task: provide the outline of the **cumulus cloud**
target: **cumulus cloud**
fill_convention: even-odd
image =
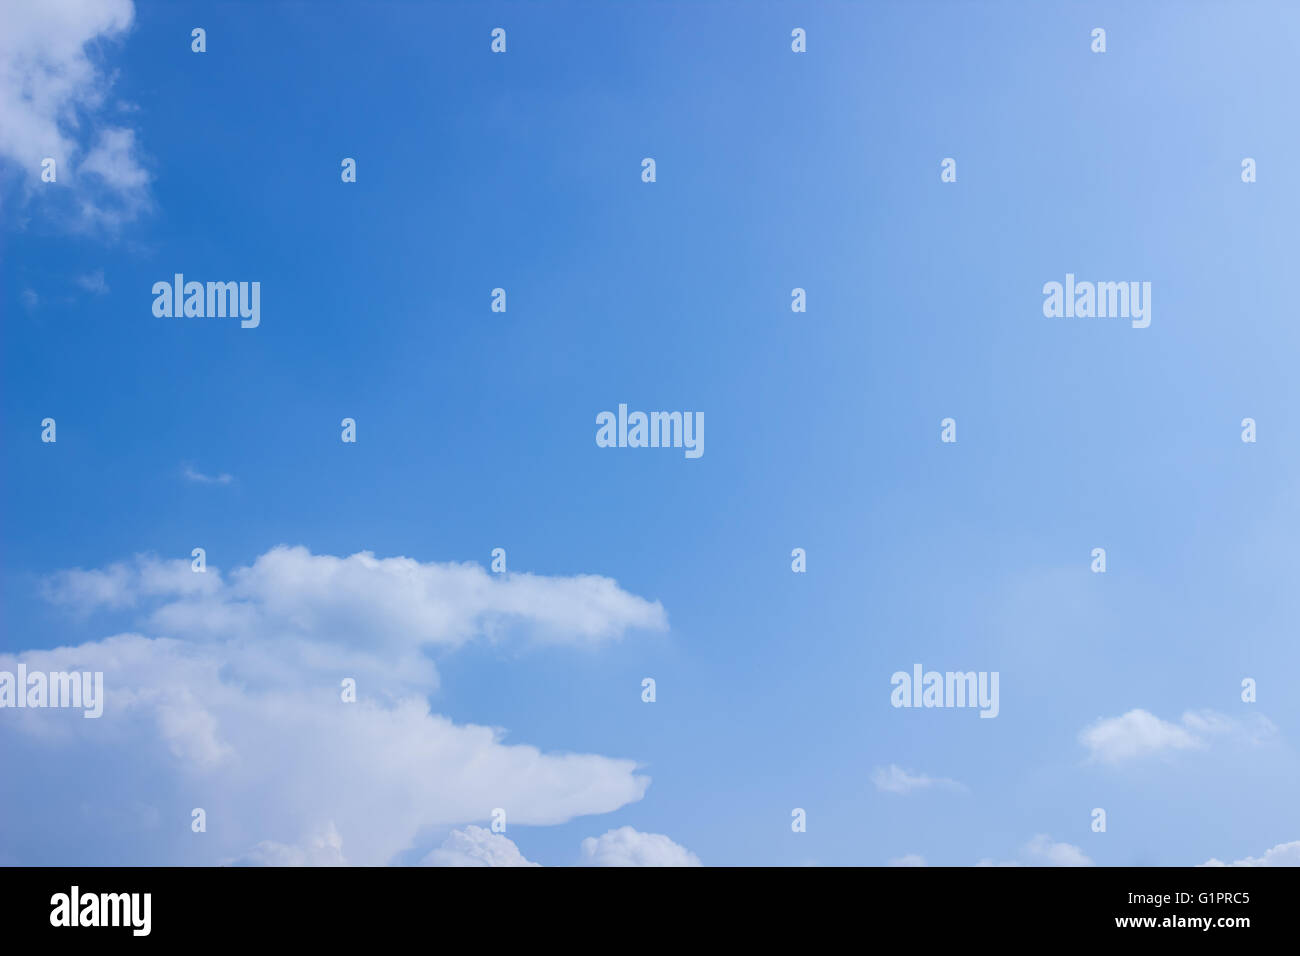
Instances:
[[[73,646],[0,655],[0,670],[104,672],[103,717],[86,721],[77,710],[12,710],[0,725],[0,750],[23,772],[12,776],[6,809],[29,822],[0,832],[0,855],[32,863],[55,864],[341,861],[363,865],[382,864],[415,847],[418,836],[432,828],[481,822],[497,807],[509,807],[511,823],[545,825],[617,809],[642,797],[649,783],[633,761],[591,754],[555,753],[507,741],[499,728],[456,723],[430,710],[428,698],[438,676],[428,652],[503,633],[580,643],[615,638],[629,628],[665,625],[662,607],[626,592],[608,578],[492,575],[477,565],[422,563],[413,559],[315,555],[303,548],[275,548],[246,567],[194,573],[187,562],[142,557],[101,569],[63,571],[45,582],[48,599],[88,614],[135,613],[143,629]],[[204,807],[210,826],[201,837],[189,839],[190,810]],[[339,687],[343,678],[356,679],[356,703],[343,703]],[[68,787],[80,772],[95,785]]]
[[[203,642],[236,640],[243,653],[228,665],[228,671],[250,681],[270,667],[287,666],[323,678],[340,670],[367,681],[373,691],[406,692],[436,688],[437,676],[429,649],[453,649],[475,638],[501,639],[514,634],[538,644],[557,643],[591,645],[617,639],[631,630],[662,630],[668,625],[663,606],[624,591],[610,578],[594,575],[555,577],[524,573],[492,574],[476,563],[423,563],[406,557],[378,558],[368,551],[345,557],[313,554],[305,548],[280,546],[258,557],[250,566],[234,568],[225,575],[210,563],[205,574],[192,573],[188,560],[164,561],[145,556],[100,570],[71,570],[51,577],[44,592],[49,600],[84,611],[96,607],[141,609],[145,632]]]
[[[628,825],[607,832],[599,837],[590,837],[582,840],[579,866],[634,867],[689,867],[702,866],[696,855],[664,835],[640,832]]]
[[[889,867],[923,867],[927,866],[926,860],[920,854],[907,854],[901,857],[890,859],[887,864]]]
[[[990,859],[983,859],[976,865],[982,867],[1005,867],[1028,866],[1053,867],[1078,867],[1093,866],[1093,861],[1077,846],[1061,842],[1054,842],[1047,834],[1038,834],[1021,849],[1017,860],[1001,862],[996,862]]]
[[[133,25],[134,9],[131,0],[44,0],[40,3],[0,3],[0,137],[0,159],[20,168],[28,188],[71,189],[81,224],[114,228],[135,217],[148,205],[149,176],[142,162],[134,130],[103,121],[112,80],[88,51],[101,48],[100,41],[119,41]],[[40,183],[41,163],[47,157],[56,160],[58,178],[55,184]]]
[[[422,861],[422,865],[440,867],[535,867],[541,864],[527,860],[514,842],[502,834],[497,834],[479,826],[469,826],[462,830],[454,830],[439,848],[434,850]]]
[[[1114,764],[1162,753],[1203,749],[1217,739],[1229,739],[1240,743],[1259,744],[1276,733],[1275,725],[1258,714],[1247,720],[1234,718],[1208,710],[1184,713],[1180,723],[1165,721],[1142,709],[1134,709],[1118,717],[1099,719],[1080,732],[1079,739],[1092,760]]]
[[[932,777],[908,771],[892,763],[888,768],[877,768],[873,771],[872,780],[878,790],[891,793],[906,794],[915,790],[936,787],[946,789],[964,791],[966,787],[953,779]]]
[[[598,838],[587,838],[582,842],[579,866],[700,866],[700,861],[693,854],[665,836],[640,832],[629,826],[610,831]],[[421,861],[421,865],[444,867],[483,866],[534,867],[542,865],[526,858],[515,843],[504,835],[475,825],[452,831],[440,847],[432,851]]]
[[[1300,840],[1287,843],[1279,844],[1266,851],[1262,857],[1249,857],[1226,864],[1218,859],[1212,859],[1201,865],[1208,867],[1300,867]]]
[[[287,845],[264,840],[242,857],[228,862],[230,866],[243,866],[297,867],[310,866],[345,866],[347,862],[343,854],[342,839],[334,825],[331,821],[324,831],[311,837],[301,845]]]

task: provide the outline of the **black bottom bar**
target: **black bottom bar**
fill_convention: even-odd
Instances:
[[[704,938],[769,945],[783,939],[828,943],[845,932],[860,942],[904,931],[919,944],[1130,937],[1147,942],[1204,940],[1220,946],[1273,936],[1296,940],[1297,870],[1258,868],[1045,869],[1019,868],[850,869],[846,868],[645,870],[531,869],[490,873],[483,869],[0,868],[0,920],[7,944],[30,938],[95,945],[102,941],[222,942],[367,943],[414,934],[433,945],[461,940],[465,929],[487,930],[494,945],[514,939],[532,944],[582,940],[608,948],[671,946]]]

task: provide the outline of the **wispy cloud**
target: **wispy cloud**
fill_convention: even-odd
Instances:
[[[183,474],[186,479],[193,482],[205,484],[217,484],[226,485],[233,482],[233,476],[225,473],[213,476],[205,474],[197,470],[190,463],[183,466]]]
[[[966,787],[957,781],[947,778],[934,777],[908,771],[892,763],[888,768],[877,768],[873,771],[872,780],[878,791],[905,794],[921,789],[938,788],[960,791],[966,791]]]
[[[1244,744],[1257,745],[1276,734],[1276,727],[1267,718],[1257,715],[1247,719],[1236,718],[1208,710],[1185,712],[1178,723],[1162,720],[1144,709],[1133,709],[1118,717],[1099,719],[1079,733],[1079,741],[1088,751],[1090,760],[1115,764],[1160,754],[1205,749],[1215,740],[1228,739]]]
[[[105,279],[104,273],[100,270],[76,277],[76,282],[80,287],[93,294],[100,295],[106,294],[110,291]]]

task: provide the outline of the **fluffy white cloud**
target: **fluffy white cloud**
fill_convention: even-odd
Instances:
[[[1053,842],[1046,834],[1038,834],[1024,848],[1023,853],[1030,865],[1065,867],[1092,866],[1092,860],[1077,846],[1061,842]]]
[[[599,837],[590,837],[582,840],[579,866],[630,867],[692,867],[702,865],[697,856],[664,835],[640,832],[628,825],[609,831]]]
[[[903,856],[889,860],[887,865],[891,867],[923,867],[927,866],[926,860],[920,854],[907,854]]]
[[[581,848],[580,866],[700,866],[700,861],[693,854],[663,835],[641,833],[628,825],[595,838],[584,839]],[[475,866],[518,866],[529,867],[542,865],[526,859],[515,843],[504,835],[493,833],[482,827],[471,826],[452,831],[442,845],[427,855],[420,865],[446,867]]]
[[[93,61],[87,50],[99,41],[121,40],[134,21],[132,0],[43,0],[39,3],[0,2],[0,134],[0,158],[19,166],[30,189],[40,184],[41,161],[48,156],[57,160],[58,180],[48,190],[72,189],[83,225],[117,226],[134,217],[148,205],[148,175],[140,160],[134,130],[101,122],[112,79]]]
[[[502,834],[496,834],[482,827],[470,826],[462,830],[454,830],[439,848],[434,850],[422,861],[422,865],[441,867],[468,867],[475,866],[498,867],[532,867],[541,865],[525,858],[514,842]]]
[[[293,846],[267,841],[261,842],[244,856],[229,862],[229,865],[285,867],[302,866],[341,866],[348,865],[342,850],[342,839],[331,821],[323,832],[312,837],[301,846]]]
[[[1266,851],[1262,857],[1249,857],[1226,864],[1216,859],[1212,859],[1200,865],[1204,866],[1221,867],[1225,866],[1238,867],[1300,867],[1300,840],[1287,843],[1279,844]]]
[[[1230,739],[1239,743],[1259,744],[1273,735],[1277,728],[1266,718],[1256,715],[1247,720],[1236,719],[1213,711],[1185,712],[1179,724],[1165,721],[1142,709],[1134,709],[1118,717],[1099,719],[1080,732],[1079,740],[1089,752],[1090,759],[1108,763],[1118,763],[1156,754],[1205,748],[1216,739]]]
[[[204,574],[193,573],[188,560],[162,561],[147,556],[101,569],[65,571],[50,578],[45,589],[46,599],[84,611],[96,608],[140,608],[147,632],[206,643],[236,640],[242,652],[229,662],[227,672],[251,683],[272,667],[291,667],[320,679],[341,671],[369,684],[369,693],[425,693],[437,686],[437,671],[426,651],[430,648],[454,648],[476,638],[500,638],[515,634],[537,643],[595,644],[619,638],[630,630],[663,630],[668,622],[662,605],[623,591],[613,579],[594,575],[551,577],[522,573],[492,574],[476,563],[423,563],[406,557],[378,558],[368,551],[342,558],[310,553],[306,548],[279,546],[225,575],[212,564]]]
[[[1074,867],[1093,866],[1093,861],[1078,847],[1071,844],[1052,841],[1048,835],[1038,834],[1021,849],[1019,859],[1014,861],[996,862],[989,859],[981,860],[976,866],[985,867],[1045,866],[1048,867]]]
[[[427,697],[437,681],[428,646],[450,647],[509,629],[546,640],[592,641],[614,637],[631,627],[664,624],[663,610],[600,577],[490,576],[479,566],[426,564],[404,558],[318,556],[299,548],[276,548],[245,568],[195,574],[187,561],[139,560],[100,570],[65,572],[49,580],[47,596],[87,613],[134,611],[160,638],[129,632],[78,646],[0,655],[0,670],[104,672],[103,717],[86,721],[78,710],[10,710],[0,725],[0,749],[15,768],[5,806],[30,824],[0,831],[0,856],[32,863],[211,863],[226,860],[340,862],[345,839],[351,864],[380,865],[414,848],[427,830],[486,820],[494,807],[508,807],[511,823],[545,825],[616,809],[641,798],[649,782],[633,761],[589,754],[551,753],[505,741],[499,728],[458,724],[431,711]],[[190,834],[190,811],[199,806],[207,812],[207,833]],[[357,678],[357,703],[340,701],[340,680]],[[67,785],[84,773],[85,786]]]
[[[891,793],[906,794],[915,790],[936,787],[955,790],[965,790],[964,785],[952,779],[932,777],[908,771],[892,763],[888,768],[877,768],[873,771],[872,780],[878,790]]]
[[[305,548],[279,546],[258,557],[251,566],[234,568],[226,581],[212,565],[202,583],[195,583],[187,560],[165,562],[145,556],[101,570],[63,572],[51,578],[45,596],[53,602],[80,605],[133,606],[148,598],[169,599],[155,609],[150,623],[161,630],[195,636],[222,634],[233,617],[265,636],[297,633],[353,642],[362,631],[367,641],[391,646],[458,645],[478,636],[499,636],[518,626],[538,642],[595,643],[619,637],[628,629],[664,629],[668,623],[662,606],[623,591],[613,579],[595,575],[551,577],[523,573],[493,574],[477,563],[423,563],[407,557],[377,558],[369,551],[342,557],[313,554]]]

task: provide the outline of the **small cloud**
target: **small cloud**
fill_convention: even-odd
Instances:
[[[587,838],[582,841],[579,866],[630,867],[697,867],[703,865],[697,856],[664,835],[640,832],[629,825],[609,831],[598,838]]]
[[[1245,744],[1258,745],[1276,733],[1276,727],[1266,718],[1257,716],[1250,720],[1241,720],[1208,710],[1184,713],[1180,723],[1165,721],[1142,709],[1134,709],[1118,717],[1099,719],[1080,733],[1079,740],[1088,751],[1091,760],[1113,764],[1166,752],[1204,749],[1215,739],[1231,739]]]
[[[903,856],[889,860],[887,865],[891,867],[923,867],[927,866],[925,859],[921,855],[915,854],[908,854]]]
[[[227,485],[234,481],[233,476],[224,473],[214,476],[207,475],[195,469],[190,465],[186,464],[183,469],[183,474],[186,479],[193,482],[205,484],[216,484]]]
[[[1018,860],[998,862],[985,858],[976,865],[982,867],[1016,867],[1020,866],[1073,867],[1084,867],[1094,865],[1092,860],[1077,846],[1071,844],[1054,842],[1045,834],[1038,834],[1021,849]]]
[[[967,789],[964,785],[952,779],[932,777],[908,771],[892,763],[888,768],[876,768],[872,775],[872,781],[878,790],[891,793],[906,794],[916,790],[934,787],[962,791]]]
[[[428,854],[420,865],[436,867],[536,867],[542,864],[527,860],[513,841],[503,835],[494,833],[484,828],[472,825],[463,829],[453,830],[441,846]]]
[[[24,288],[20,294],[20,298],[24,308],[30,311],[34,310],[39,303],[39,297],[35,291],[29,288]]]
[[[76,278],[76,283],[81,287],[92,294],[101,295],[106,294],[110,291],[105,279],[104,274],[102,270],[96,270],[95,272],[80,276]]]
[[[1077,846],[1061,842],[1053,842],[1046,834],[1038,834],[1025,847],[1023,852],[1032,865],[1069,867],[1093,865],[1091,859]]]
[[[1212,859],[1200,865],[1206,867],[1300,867],[1300,840],[1277,845],[1266,851],[1262,857],[1249,857],[1226,864],[1216,859]]]
[[[347,866],[342,850],[342,839],[332,821],[322,832],[313,836],[300,845],[287,845],[271,841],[262,841],[243,856],[228,862],[232,866],[312,867]]]

